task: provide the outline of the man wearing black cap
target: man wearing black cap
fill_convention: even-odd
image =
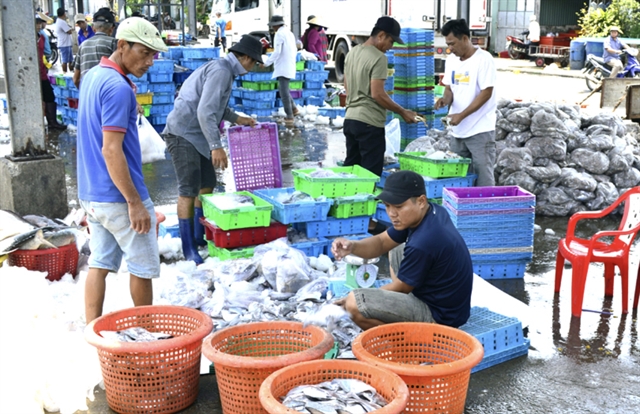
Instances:
[[[385,148],[385,126],[387,110],[397,113],[408,123],[415,123],[417,114],[400,106],[391,99],[385,91],[384,86],[388,71],[385,53],[392,48],[394,43],[405,44],[400,37],[400,25],[394,18],[384,16],[379,18],[369,38],[364,44],[357,46],[346,55],[344,85],[347,92],[346,113],[344,125],[344,133],[346,137],[346,151],[345,166],[359,165],[380,176],[382,172]]]
[[[237,115],[228,105],[234,79],[238,76],[246,73],[258,62],[262,63],[262,44],[254,36],[244,35],[238,43],[229,49],[229,53],[224,58],[212,61],[200,67],[189,76],[182,86],[174,108],[168,116],[163,135],[172,159],[178,182],[179,195],[177,209],[183,251],[185,258],[199,264],[203,262],[198,252],[196,244],[205,245],[203,227],[198,220],[203,216],[202,205],[196,197],[200,194],[210,194],[216,186],[216,177],[215,168],[225,169],[227,165],[227,156],[221,142],[219,125],[223,120],[242,125],[254,126],[257,122],[252,118]]]
[[[356,324],[365,330],[382,324],[398,322],[433,322],[454,327],[463,326],[470,314],[470,305],[473,277],[473,267],[468,249],[463,239],[453,224],[445,208],[427,201],[424,179],[413,171],[398,171],[387,178],[383,191],[377,198],[384,202],[393,227],[378,235],[358,241],[339,238],[333,242],[332,250],[337,260],[351,254],[364,258],[374,258],[390,252],[389,257],[393,281],[379,289],[355,289],[345,298],[335,303],[345,307]],[[405,243],[404,252],[400,246]]]
[[[73,81],[77,88],[79,88],[81,79],[90,69],[99,64],[102,57],[109,57],[117,49],[117,40],[111,36],[114,28],[115,20],[113,13],[107,8],[100,8],[93,16],[93,27],[95,35],[83,42],[76,55],[74,63],[74,70]]]

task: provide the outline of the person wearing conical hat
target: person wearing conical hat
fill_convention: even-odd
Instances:
[[[616,26],[611,26],[609,31],[610,35],[604,42],[604,48],[603,57],[605,64],[612,68],[610,78],[615,78],[624,67],[620,57],[629,47],[627,44],[618,39],[618,35],[623,32]]]

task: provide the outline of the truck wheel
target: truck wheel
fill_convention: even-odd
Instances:
[[[344,42],[340,42],[336,48],[334,60],[335,66],[336,81],[340,83],[344,82],[344,74],[345,62],[346,56],[348,52],[348,47]]]

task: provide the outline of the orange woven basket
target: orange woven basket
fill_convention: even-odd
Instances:
[[[85,331],[85,339],[98,350],[108,405],[115,411],[121,413],[174,413],[191,405],[197,398],[199,381],[202,339],[214,329],[210,316],[191,308],[176,306],[142,306],[122,310],[104,315],[91,322]],[[144,343],[108,341],[98,334],[102,330],[114,331],[123,330],[132,327],[141,327],[153,332],[162,332],[171,334],[175,338]]]
[[[77,267],[79,254],[76,243],[70,243],[70,244],[57,248],[38,250],[17,250],[9,254],[8,264],[11,266],[25,267],[29,270],[35,271],[48,272],[46,279],[53,281],[59,281],[67,272],[75,277],[77,273]]]
[[[343,360],[320,360],[300,363],[276,371],[265,380],[260,388],[259,397],[263,407],[271,414],[292,413],[298,413],[298,411],[285,407],[280,401],[293,388],[302,385],[317,384],[335,379],[356,379],[364,382],[375,388],[378,393],[388,402],[387,406],[371,412],[379,414],[395,414],[400,413],[405,409],[409,396],[409,392],[407,386],[399,376],[388,370],[357,361]]]
[[[410,397],[405,412],[440,412],[450,414],[463,413],[471,370],[482,360],[484,353],[481,343],[474,337],[460,330],[442,325],[427,323],[395,323],[375,327],[360,334],[352,344],[352,350],[357,359],[389,370],[399,375],[406,383],[410,391]]]
[[[277,370],[301,362],[320,359],[334,346],[334,338],[324,329],[314,326],[303,328],[303,324],[298,322],[274,321],[251,323],[222,329],[204,340],[203,353],[214,365],[223,412],[227,414],[239,414],[266,413],[259,400],[260,386],[267,377]]]

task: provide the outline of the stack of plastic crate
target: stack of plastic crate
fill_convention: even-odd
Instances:
[[[472,369],[472,373],[491,367],[505,361],[513,359],[520,356],[527,355],[530,341],[524,337],[522,325],[520,321],[516,318],[504,316],[491,311],[486,308],[472,307],[469,319],[460,329],[472,335],[482,343],[484,350],[484,355],[482,361]]]
[[[218,59],[220,56],[220,47],[186,47],[182,49],[182,57],[179,62],[181,66],[194,71],[212,59]]]
[[[257,72],[250,72],[238,78],[241,88],[235,88],[232,92],[236,109],[245,113],[262,117],[271,116],[274,110],[277,93],[277,81],[272,79],[272,74],[268,72],[263,73]]]
[[[294,224],[295,229],[310,238],[327,238],[324,249],[325,254],[330,252],[326,249],[334,237],[341,236],[347,236],[355,238],[367,237],[369,221],[375,212],[376,202],[372,196],[375,184],[379,180],[378,176],[359,166],[335,167],[323,169],[336,174],[322,174],[318,177],[316,169],[307,169],[293,170],[294,182],[294,188],[315,198],[323,196],[332,199],[332,206],[328,217],[324,220],[309,221]]]
[[[405,148],[408,143],[417,138],[426,134],[427,129],[433,127],[433,112],[434,96],[433,89],[435,81],[435,67],[433,43],[434,39],[434,32],[430,30],[406,28],[401,31],[401,36],[406,44],[394,46],[394,91],[393,100],[405,108],[412,110],[427,118],[427,123],[408,124],[400,118],[402,136],[401,149]]]
[[[304,83],[302,91],[302,96],[305,105],[323,106],[326,95],[326,91],[324,83],[328,78],[329,74],[329,70],[324,70],[325,62],[317,61],[306,61],[305,64],[306,69],[301,74],[304,80]]]
[[[167,59],[159,59],[154,61],[154,65],[149,70],[147,74],[149,83],[148,86],[149,92],[153,94],[152,99],[152,104],[149,110],[148,120],[158,130],[164,129],[167,116],[173,109],[176,89],[176,85],[173,81],[174,67],[174,61]]]
[[[77,118],[79,91],[75,86],[71,75],[60,75],[50,77],[49,80],[53,85],[55,99],[58,107],[57,110],[61,113],[62,123],[66,125],[72,125],[77,126]]]
[[[532,260],[535,211],[535,195],[517,186],[497,187],[449,188],[443,189],[443,204],[464,240],[470,252],[475,273],[485,279],[498,279],[523,278],[527,263]]]
[[[388,76],[385,82],[385,90],[390,97],[394,99],[395,64],[395,53],[393,48],[385,53],[387,58],[388,72]],[[393,112],[387,111],[386,123],[389,123],[393,118]]]

